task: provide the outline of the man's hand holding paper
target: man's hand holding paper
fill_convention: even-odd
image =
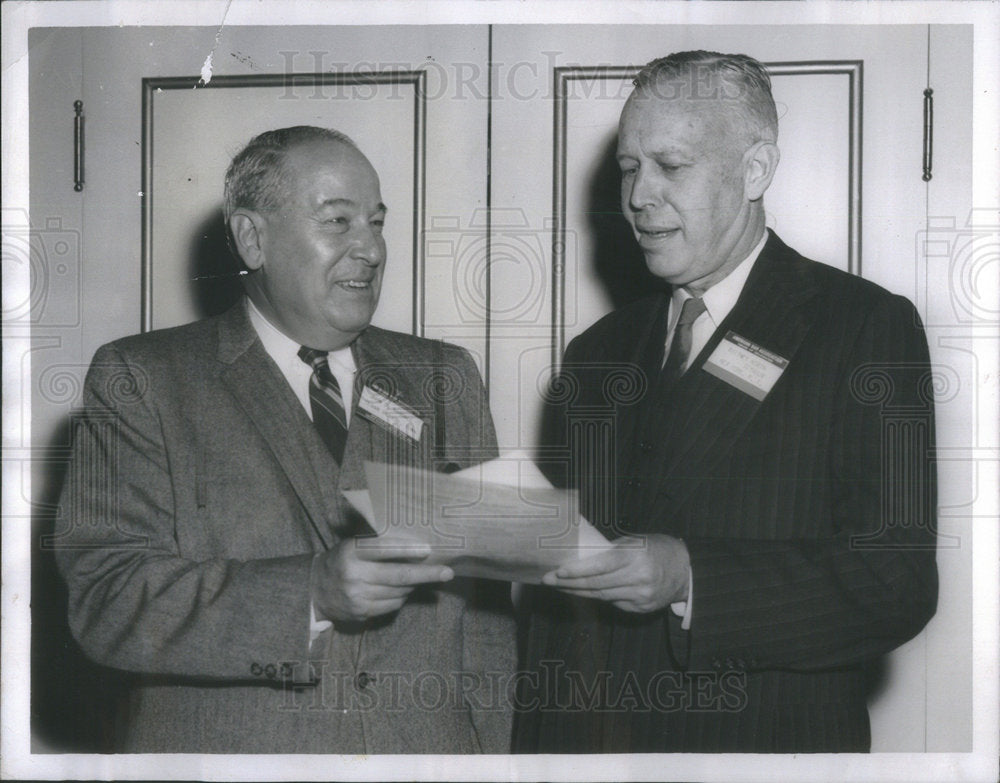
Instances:
[[[357,538],[342,541],[334,548],[317,556],[313,566],[312,593],[313,605],[321,618],[337,622],[359,622],[398,610],[418,584],[447,582],[454,577],[452,570],[446,566],[425,564],[426,560],[431,553],[430,546],[416,544],[411,540],[395,541],[387,537],[380,540],[380,547],[359,547]]]
[[[616,540],[610,549],[578,561],[569,563],[545,575],[541,582],[576,596],[606,601],[623,610],[633,612],[651,612],[666,608],[670,604],[684,601],[688,599],[690,563],[687,549],[682,540],[663,534],[651,534],[641,537],[624,537]]]

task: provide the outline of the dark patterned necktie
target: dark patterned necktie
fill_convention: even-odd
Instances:
[[[688,361],[692,343],[692,325],[706,309],[704,301],[700,298],[689,298],[684,301],[680,316],[677,323],[665,364],[661,373],[661,379],[666,384],[672,383],[682,375]]]
[[[348,426],[345,408],[338,382],[328,366],[327,352],[305,347],[301,347],[297,355],[313,368],[309,386],[311,411],[314,425],[334,458],[341,464],[347,439]]]

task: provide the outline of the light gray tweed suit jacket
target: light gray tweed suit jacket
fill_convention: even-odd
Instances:
[[[302,406],[256,336],[242,302],[223,315],[185,326],[124,339],[98,349],[85,383],[84,408],[76,418],[72,463],[61,500],[56,557],[69,586],[70,626],[86,653],[100,663],[136,674],[123,750],[135,752],[462,753],[508,751],[510,706],[502,689],[514,668],[514,635],[506,584],[460,579],[436,588],[418,588],[399,612],[357,627],[335,627],[310,643],[310,568],[315,555],[358,529],[341,489],[364,487],[363,460],[390,461],[436,469],[463,467],[494,456],[497,444],[481,380],[468,353],[459,348],[371,327],[354,343],[360,383],[380,388],[425,419],[418,444],[354,411],[342,469],[329,455]]]

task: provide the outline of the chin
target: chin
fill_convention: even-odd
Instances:
[[[340,319],[335,322],[331,322],[331,326],[339,332],[344,334],[357,336],[369,326],[370,320],[347,321]]]
[[[342,331],[359,331],[365,328],[370,323],[376,308],[369,303],[353,302],[328,302],[324,310],[325,321],[331,326]]]
[[[365,315],[358,315],[355,317],[346,317],[342,314],[338,317],[330,320],[331,325],[343,332],[352,333],[359,333],[369,326],[374,313],[369,313]]]
[[[677,259],[667,259],[660,257],[651,258],[647,256],[646,261],[647,268],[651,274],[671,285],[683,285],[687,280],[687,275],[685,274],[688,270],[690,265],[683,262]]]

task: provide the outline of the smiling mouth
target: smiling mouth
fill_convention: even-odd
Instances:
[[[349,291],[362,291],[370,289],[372,286],[370,280],[349,280],[345,281],[339,281],[337,285]]]
[[[668,229],[656,229],[636,228],[637,231],[641,238],[656,240],[662,239],[674,235],[680,230],[676,228]]]

